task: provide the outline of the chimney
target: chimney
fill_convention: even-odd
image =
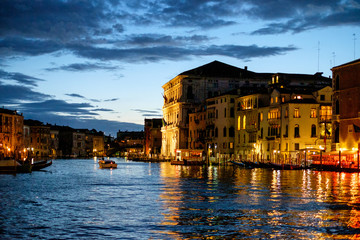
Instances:
[[[244,68],[247,72],[248,67],[246,66]]]

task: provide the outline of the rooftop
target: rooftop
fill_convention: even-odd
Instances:
[[[192,75],[204,77],[219,77],[234,78],[238,78],[248,73],[253,73],[243,69],[234,66],[223,63],[219,61],[214,61],[207,64],[201,66],[181,73],[180,75]]]

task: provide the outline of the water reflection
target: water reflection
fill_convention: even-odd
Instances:
[[[288,171],[261,169],[243,169],[230,166],[210,167],[197,167],[175,166],[162,164],[160,173],[164,186],[160,198],[164,208],[162,225],[170,229],[167,233],[178,238],[215,238],[221,236],[225,238],[307,238],[326,239],[330,238],[339,239],[360,237],[360,197],[359,174],[353,173],[318,172],[309,170]]]
[[[321,172],[306,170],[287,171],[263,169],[243,169],[231,166],[190,167],[182,166],[173,166],[168,163],[152,163],[132,162],[117,158],[118,169],[99,169],[97,162],[92,160],[56,160],[48,170],[30,174],[0,175],[0,239],[26,239],[244,239],[248,238],[267,239],[360,239],[360,175],[356,173]]]

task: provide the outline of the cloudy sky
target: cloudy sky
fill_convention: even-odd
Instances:
[[[277,72],[313,74],[320,71],[326,76],[331,76],[331,67],[360,58],[360,0],[175,0],[0,0],[0,107],[21,111],[26,119],[35,119],[45,122],[79,128],[93,128],[114,134],[119,130],[141,130],[145,118],[157,118],[162,116],[162,85],[182,72],[216,60],[258,72]]]

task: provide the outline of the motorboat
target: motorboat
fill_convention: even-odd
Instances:
[[[102,168],[117,168],[117,163],[116,165],[115,161],[111,160],[107,160],[101,159],[103,160],[99,160],[99,167]]]

